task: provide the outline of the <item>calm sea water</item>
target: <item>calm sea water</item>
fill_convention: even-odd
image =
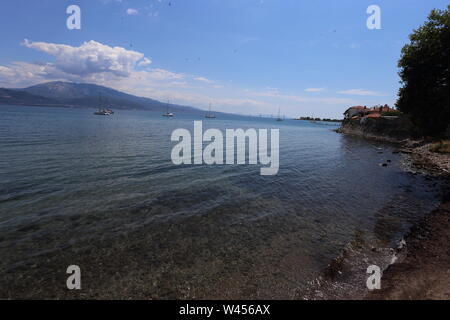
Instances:
[[[249,118],[233,116],[203,121],[204,128],[280,128],[280,170],[277,176],[260,177],[258,165],[234,166],[174,166],[170,159],[171,148],[170,135],[175,128],[193,129],[193,120],[206,120],[194,115],[178,115],[170,120],[150,112],[118,112],[112,117],[94,116],[92,110],[0,106],[0,275],[0,297],[68,297],[64,290],[67,265],[78,264],[83,270],[83,286],[86,297],[201,298],[288,298],[299,288],[318,275],[346,244],[357,237],[388,244],[399,237],[410,224],[435,207],[439,200],[439,182],[426,177],[405,172],[400,167],[400,155],[392,154],[393,146],[340,135],[332,131],[336,125],[289,120],[280,123],[271,119]],[[388,167],[379,166],[388,159],[392,161]]]

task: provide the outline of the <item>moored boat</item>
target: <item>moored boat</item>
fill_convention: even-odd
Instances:
[[[211,102],[209,105],[209,111],[205,116],[205,118],[210,119],[215,119],[216,117],[216,115],[211,112]]]
[[[162,114],[162,116],[167,117],[174,117],[174,114],[173,113],[169,111],[169,103],[170,103],[168,100],[167,104],[167,108],[166,113]]]

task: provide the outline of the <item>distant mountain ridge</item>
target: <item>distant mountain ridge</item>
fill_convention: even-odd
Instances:
[[[52,104],[56,102],[50,99],[40,96],[35,95],[24,91],[20,91],[11,89],[0,88],[0,104],[10,104],[15,105],[20,104],[18,105],[24,104],[41,105]]]
[[[85,108],[101,108],[108,107],[120,110],[141,110],[162,112],[167,110],[167,104],[153,99],[140,97],[121,92],[113,89],[93,84],[76,83],[56,81],[41,84],[21,89],[12,89],[0,88],[0,104],[42,106],[66,107]],[[171,112],[190,113],[204,113],[204,110],[186,106],[170,105]]]

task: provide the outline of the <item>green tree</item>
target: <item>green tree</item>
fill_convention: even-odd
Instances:
[[[401,57],[398,64],[400,70],[399,74],[401,78],[402,88],[400,88],[397,104],[398,109],[411,117],[412,121],[416,124],[422,134],[432,136],[443,135],[450,123],[450,89],[449,85],[450,71],[450,6],[445,10],[432,10],[425,24],[413,32],[410,36],[410,44],[403,46]]]

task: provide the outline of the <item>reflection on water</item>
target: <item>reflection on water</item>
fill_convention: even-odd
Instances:
[[[203,122],[204,130],[211,128],[280,128],[280,173],[276,176],[259,176],[259,166],[173,166],[170,160],[172,130],[179,128],[192,129],[195,116],[180,115],[172,119],[161,118],[159,114],[123,112],[112,117],[93,117],[89,110],[68,110],[41,108],[0,107],[0,274],[5,275],[0,282],[0,297],[74,297],[64,290],[66,267],[71,264],[79,264],[83,273],[83,297],[148,298],[291,298],[295,290],[317,275],[356,234],[363,234],[368,240],[388,243],[405,231],[409,224],[436,206],[439,195],[439,182],[401,171],[398,154],[393,154],[391,146],[336,134],[329,126],[300,121],[275,122],[269,119],[229,117]],[[391,159],[388,168],[378,165]]]

